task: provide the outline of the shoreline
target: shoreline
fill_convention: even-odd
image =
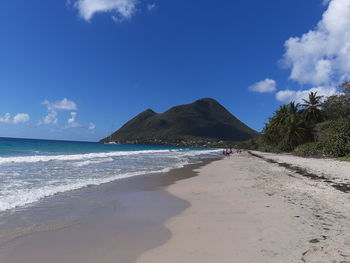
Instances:
[[[350,195],[340,191],[325,182],[312,180],[295,172],[245,153],[213,162],[197,170],[199,176],[178,182],[167,188],[171,194],[189,202],[190,206],[180,214],[168,220],[165,226],[173,233],[168,242],[154,249],[145,252],[137,259],[136,263],[218,262],[222,263],[255,262],[277,263],[286,262],[329,263],[350,262]],[[343,164],[331,159],[321,166],[317,161],[288,155],[266,154],[266,158],[274,159],[302,167],[310,172],[320,173],[335,180],[350,180],[350,167],[347,163]]]
[[[200,163],[189,164],[182,168],[175,169],[163,174],[155,174],[138,176],[78,190],[56,196],[30,207],[34,211],[29,214],[20,214],[20,218],[34,217],[34,223],[40,224],[41,216],[49,219],[49,223],[56,224],[57,218],[61,225],[64,220],[72,220],[65,227],[48,225],[47,229],[41,229],[18,237],[0,246],[0,262],[9,263],[47,263],[82,262],[86,263],[105,262],[133,262],[138,255],[147,250],[166,242],[170,237],[169,231],[163,226],[165,221],[179,213],[187,207],[188,203],[167,193],[165,187],[177,181],[197,175],[193,170],[217,159],[217,158],[200,159]],[[52,199],[55,199],[54,205]]]
[[[253,152],[264,159],[253,156],[246,152],[232,157],[206,159],[199,163],[172,170],[165,175],[140,176],[85,189],[74,197],[80,201],[72,208],[86,204],[90,209],[76,224],[63,229],[34,233],[17,239],[0,247],[0,261],[6,263],[64,263],[68,262],[83,263],[160,263],[197,262],[210,263],[214,262],[227,263],[243,262],[270,263],[290,262],[323,263],[333,262],[337,263],[350,262],[350,194],[340,191],[327,182],[310,178],[279,164],[284,162],[292,167],[301,167],[309,173],[318,174],[335,182],[341,183],[350,180],[350,164],[333,160],[308,159],[289,155]],[[67,210],[61,208],[60,212],[67,214]],[[274,160],[274,164],[263,159]]]

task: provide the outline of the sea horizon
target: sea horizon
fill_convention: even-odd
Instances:
[[[62,139],[57,139],[39,138],[21,137],[16,137],[0,136],[0,140],[3,139],[11,139],[28,140],[33,140],[50,141],[68,142],[78,142],[95,143],[99,143],[99,141],[87,140],[86,141],[82,140],[78,140]]]

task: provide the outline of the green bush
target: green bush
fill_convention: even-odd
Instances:
[[[339,120],[335,121],[325,122],[317,125],[315,132],[317,141],[315,142],[304,144],[299,146],[295,149],[294,153],[301,156],[317,156],[321,157],[325,156],[330,157],[342,157],[350,155],[350,120]]]
[[[282,151],[275,145],[267,143],[262,136],[260,136],[253,139],[239,143],[238,146],[243,149],[260,151],[265,152],[274,152],[278,153]]]
[[[321,157],[325,156],[324,151],[324,144],[321,142],[311,142],[309,143],[303,144],[298,146],[294,151],[294,154],[304,157]]]

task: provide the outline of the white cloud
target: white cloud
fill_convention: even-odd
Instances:
[[[73,101],[71,101],[66,98],[65,98],[60,101],[52,102],[46,100],[42,103],[47,106],[48,109],[57,110],[76,110],[77,108],[76,103]]]
[[[74,112],[69,113],[71,114],[71,116],[67,121],[68,124],[67,124],[66,128],[74,128],[81,127],[81,126],[77,121],[77,114],[78,113]]]
[[[156,3],[151,3],[153,4],[148,4],[147,7],[148,11],[151,11],[156,8]]]
[[[70,110],[76,110],[77,108],[75,101],[71,101],[66,98],[63,99],[55,102],[51,102],[47,100],[45,100],[42,104],[46,106],[47,108],[47,114],[40,122],[39,120],[39,125],[42,124],[52,124],[56,125],[58,122],[58,113],[57,111],[61,110],[65,111]]]
[[[263,93],[267,93],[274,92],[276,89],[276,81],[268,78],[264,80],[256,83],[248,88],[250,91],[254,92]]]
[[[95,129],[96,127],[96,125],[94,123],[90,122],[87,128],[90,132],[91,131]]]
[[[39,122],[38,125],[48,124],[52,124],[57,125],[58,123],[58,115],[60,111],[71,111],[70,116],[67,120],[67,124],[61,128],[67,129],[72,128],[83,128],[88,130],[89,131],[94,131],[94,130],[96,126],[91,122],[87,126],[82,124],[77,121],[78,113],[76,112],[77,108],[77,106],[75,102],[70,100],[66,98],[63,99],[58,101],[53,102],[46,100],[41,103],[47,107],[47,115],[42,118]],[[5,120],[6,115],[2,118]],[[18,116],[18,120],[20,119]]]
[[[323,3],[330,3],[322,18],[315,29],[311,30],[300,37],[294,37],[287,40],[285,44],[286,49],[283,60],[286,66],[291,69],[290,78],[302,84],[321,85],[328,85],[332,83],[338,83],[350,77],[350,0],[330,0]]]
[[[55,126],[58,122],[57,115],[59,114],[55,111],[51,111],[49,110],[48,114],[44,117],[43,118],[39,123],[40,124],[55,124]]]
[[[7,123],[18,124],[28,122],[30,119],[30,115],[26,113],[19,113],[17,114],[12,118],[10,113],[6,113],[4,116],[0,117],[0,123]]]
[[[74,6],[74,7],[78,9],[80,15],[84,20],[89,21],[92,19],[95,14],[99,13],[108,12],[113,14],[112,16],[113,20],[121,21],[122,20],[129,19],[133,16],[136,11],[137,0],[76,0]]]
[[[281,102],[285,102],[287,103],[291,101],[295,101],[297,91],[286,89],[288,90],[282,90],[277,92],[276,95],[275,94],[277,100]]]
[[[13,119],[13,123],[16,124],[28,122],[30,119],[30,115],[25,113],[19,113],[15,115]]]
[[[11,115],[10,113],[6,113],[6,114],[3,115],[5,116],[0,117],[0,123],[10,123],[11,121]]]
[[[317,95],[327,97],[333,95],[337,93],[336,88],[332,87],[325,87],[319,86],[321,87],[315,87],[307,90],[303,90],[297,91],[288,89],[279,91],[275,95],[277,100],[284,103],[288,103],[293,101],[298,103],[302,102],[303,99],[307,99],[311,91],[312,92],[317,92]]]

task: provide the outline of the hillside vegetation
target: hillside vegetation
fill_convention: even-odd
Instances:
[[[227,142],[238,142],[250,139],[258,135],[258,133],[250,128],[239,120],[214,99],[205,98],[196,101],[191,104],[176,106],[161,114],[156,113],[150,109],[146,110],[129,121],[117,131],[113,133],[110,137],[106,137],[102,142],[115,141],[122,143],[157,144],[168,145],[195,146],[202,146],[206,147],[222,145]]]
[[[350,155],[350,82],[346,82],[340,85],[342,92],[339,94],[324,98],[311,91],[307,100],[303,100],[302,104],[292,102],[279,108],[268,121],[263,130],[262,136],[248,141],[241,144],[242,148],[264,151],[277,152],[292,152],[301,156],[328,157],[343,157],[346,161]]]

